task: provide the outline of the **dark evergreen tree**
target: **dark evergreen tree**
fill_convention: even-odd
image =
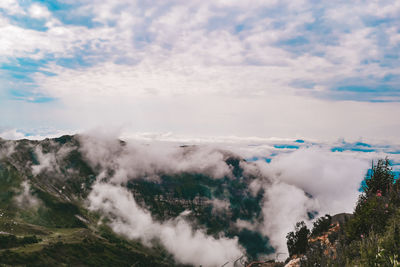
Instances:
[[[313,236],[317,236],[323,233],[328,231],[330,227],[332,218],[330,215],[326,214],[324,217],[321,217],[316,220],[313,224],[313,228],[311,234]]]
[[[308,245],[308,238],[310,234],[310,230],[309,230],[303,220],[300,222],[296,223],[295,230],[294,232],[289,232],[286,237],[287,239],[287,245],[290,258],[292,255],[299,254],[303,254],[307,251]]]
[[[384,159],[379,159],[376,165],[372,162],[372,167],[370,171],[369,171],[365,180],[366,184],[363,188],[367,196],[374,195],[385,195],[388,193],[389,189],[393,184],[395,180],[394,175],[390,162],[388,158]]]

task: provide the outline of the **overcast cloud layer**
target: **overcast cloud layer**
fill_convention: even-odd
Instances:
[[[41,127],[58,129],[80,129],[105,124],[123,125],[131,131],[175,132],[180,134],[278,136],[283,137],[304,136],[313,138],[362,137],[398,140],[400,123],[396,115],[399,109],[400,83],[398,53],[400,38],[398,21],[400,6],[396,1],[337,1],[333,2],[304,0],[288,1],[185,1],[67,1],[3,0],[0,4],[0,81],[0,122],[3,127],[18,128],[27,131]]]

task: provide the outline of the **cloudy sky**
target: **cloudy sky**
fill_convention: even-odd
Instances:
[[[400,121],[400,63],[399,59],[400,33],[400,1],[362,1],[270,0],[266,1],[206,0],[176,1],[89,0],[0,0],[0,130],[16,129],[25,134],[66,130],[83,130],[99,126],[121,127],[131,132],[170,132],[183,135],[222,136],[299,137],[325,139],[343,138],[354,139],[374,139],[399,141]]]

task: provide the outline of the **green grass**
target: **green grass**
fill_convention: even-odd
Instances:
[[[146,247],[135,241],[128,241],[114,234],[106,227],[101,227],[97,233],[85,228],[52,228],[48,229],[48,234],[37,236],[39,242],[31,244],[24,244],[8,249],[0,249],[0,264],[13,265],[24,265],[29,263],[29,266],[52,266],[56,265],[67,266],[131,266],[136,263],[139,266],[172,266],[176,265],[171,256],[166,254],[164,251]],[[22,240],[22,235],[17,239]]]

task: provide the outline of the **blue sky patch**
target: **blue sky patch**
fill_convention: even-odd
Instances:
[[[383,150],[387,147],[373,147],[370,144],[362,142],[348,143],[344,141],[343,141],[341,146],[336,146],[331,148],[331,151],[334,152],[355,151],[353,152],[363,152],[367,153],[371,152],[375,152],[379,150]]]
[[[13,100],[20,100],[28,102],[39,103],[45,103],[54,101],[54,99],[50,97],[45,96],[38,92],[38,88],[33,77],[34,73],[39,73],[43,74],[47,76],[54,76],[55,74],[46,70],[40,69],[48,64],[47,60],[33,60],[29,58],[16,58],[0,65],[0,72],[3,78],[9,82],[8,91],[6,97]]]
[[[14,58],[16,59],[12,59],[8,62],[4,63],[0,65],[0,69],[6,71],[11,75],[15,74],[18,75],[26,76],[34,73],[39,72],[48,76],[54,76],[55,74],[46,70],[40,69],[47,65],[49,61],[44,59],[40,60],[34,60],[30,58]]]
[[[32,0],[32,2],[39,3],[47,7],[54,17],[58,19],[63,23],[67,25],[83,26],[89,28],[93,28],[97,27],[102,26],[102,24],[93,20],[94,16],[91,10],[85,9],[84,12],[76,12],[81,6],[78,1],[74,2],[59,1],[55,0],[54,1],[46,0]]]
[[[278,144],[273,146],[275,147],[273,148],[282,149],[299,149],[300,147],[296,145],[286,144]]]
[[[357,142],[356,141],[355,146],[367,147],[371,147],[371,145],[366,143],[361,142]]]
[[[277,45],[294,46],[302,46],[310,43],[308,39],[306,37],[302,36],[298,36],[298,37],[293,38],[281,41],[278,43],[277,44]]]
[[[16,16],[8,16],[8,18],[12,21],[14,25],[27,29],[29,29],[37,31],[44,32],[48,30],[48,27],[44,24],[46,24],[46,20],[44,19],[38,19],[25,16],[18,15]]]
[[[310,89],[314,88],[317,84],[313,81],[307,80],[296,80],[292,82],[291,83],[290,85],[296,88]]]
[[[17,100],[21,100],[26,102],[35,103],[45,103],[52,102],[56,101],[56,99],[51,97],[45,96],[41,94],[36,94],[28,91],[16,90],[11,90],[10,93],[10,99]]]
[[[267,157],[253,157],[251,158],[246,158],[245,160],[248,162],[254,162],[260,160],[262,160],[268,163],[270,163],[272,159]]]

